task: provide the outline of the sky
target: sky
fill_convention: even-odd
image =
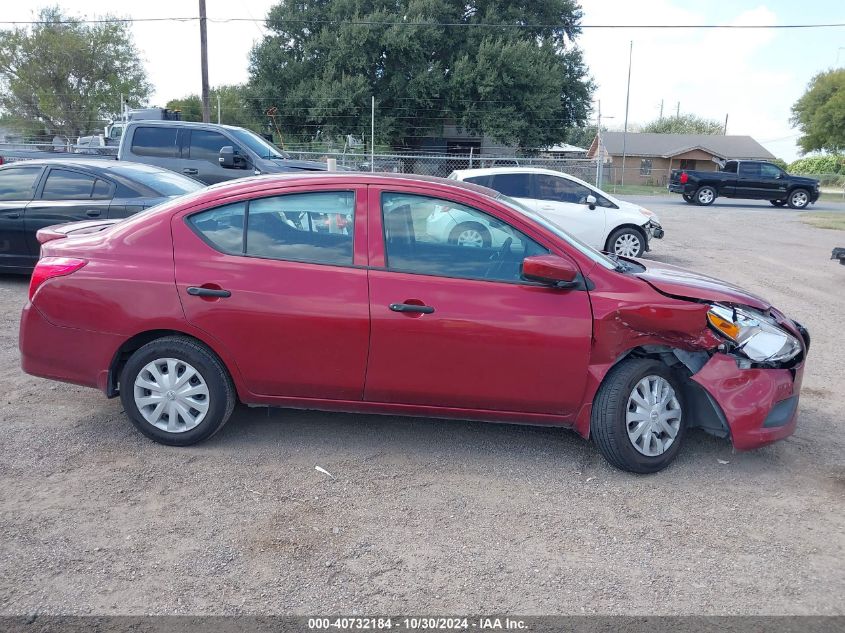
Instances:
[[[745,30],[667,29],[585,29],[577,41],[597,85],[595,110],[600,99],[603,121],[613,130],[624,125],[629,46],[633,40],[629,125],[643,124],[658,117],[662,101],[665,116],[680,111],[722,121],[728,116],[728,134],[750,134],[777,156],[789,161],[798,157],[797,130],[789,125],[790,109],[816,73],[845,64],[845,27],[821,29]],[[585,24],[784,24],[845,22],[845,0],[582,0]],[[163,106],[169,99],[200,92],[199,29],[197,22],[133,23],[132,31],[154,89],[150,104]],[[248,60],[251,47],[264,31],[261,22],[208,22],[209,78],[211,86],[244,82],[248,77]],[[109,13],[131,18],[196,16],[197,0],[147,0],[141,3],[116,3],[112,0],[62,0],[59,4],[69,15],[95,17]],[[210,20],[235,17],[262,19],[276,0],[206,0]],[[1,20],[30,20],[45,2],[41,0],[3,0]]]

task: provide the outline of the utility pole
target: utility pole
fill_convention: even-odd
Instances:
[[[207,29],[206,0],[199,0],[200,45],[201,47],[201,76],[202,86],[201,93],[203,122],[210,123],[210,112],[209,93],[208,70],[207,47]]]
[[[217,98],[217,124],[220,125],[221,123],[221,96],[219,91],[218,89]]]
[[[678,102],[677,105],[676,114],[676,118],[679,118],[680,114],[680,102]]]
[[[597,134],[596,138],[597,146],[596,161],[597,159],[596,170],[596,187],[601,189],[603,173],[603,161],[601,135],[601,103],[598,99],[597,124]]]
[[[624,186],[624,182],[626,161],[626,147],[627,143],[628,121],[629,106],[631,73],[632,61],[632,52],[633,42],[631,40],[629,50],[629,63],[626,100],[625,116],[623,136],[623,147],[622,164],[621,185]]]
[[[727,130],[729,113],[726,113],[725,122],[724,126],[723,135],[727,136]]]
[[[659,120],[661,120],[663,119],[664,107],[664,101],[665,100],[661,99],[660,107],[660,111]]]

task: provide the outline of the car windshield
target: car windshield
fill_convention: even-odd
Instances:
[[[240,142],[261,158],[272,159],[286,159],[290,158],[288,154],[269,142],[259,135],[246,129],[236,128],[228,131]]]
[[[613,270],[620,270],[620,265],[607,256],[584,243],[559,227],[553,224],[527,207],[515,200],[502,194],[497,197],[498,200],[504,203],[520,213],[527,216],[531,219],[550,231],[586,256],[608,269]]]
[[[202,183],[177,173],[162,169],[151,168],[145,166],[124,164],[111,167],[111,171],[117,175],[125,177],[139,183],[163,196],[178,196],[205,188]]]

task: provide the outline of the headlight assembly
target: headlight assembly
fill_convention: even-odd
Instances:
[[[752,361],[760,363],[769,362],[782,362],[790,360],[799,354],[801,350],[800,341],[782,328],[771,318],[747,308],[732,308],[716,304],[711,306],[707,316],[710,325],[726,338],[735,343],[738,350]]]

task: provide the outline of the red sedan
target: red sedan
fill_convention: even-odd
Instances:
[[[660,471],[675,457],[689,428],[696,427],[732,440],[737,449],[753,449],[792,434],[809,337],[805,329],[758,297],[726,283],[674,267],[600,254],[506,196],[480,186],[412,176],[328,173],[250,178],[204,189],[124,220],[67,224],[39,231],[43,254],[34,272],[19,331],[23,369],[30,374],[98,388],[110,397],[119,395],[134,426],[154,441],[185,446],[211,437],[228,420],[237,400],[254,405],[483,420],[570,427],[595,443],[612,465],[639,473]],[[459,229],[492,236],[472,243],[429,229],[444,212],[460,219]]]

